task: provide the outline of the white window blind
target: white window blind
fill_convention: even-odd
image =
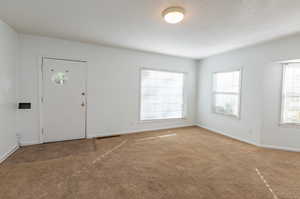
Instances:
[[[140,119],[144,120],[167,119],[182,118],[184,117],[184,74],[182,73],[148,70],[144,69],[141,73],[141,106]]]
[[[282,95],[282,108],[281,113],[282,111],[281,123],[291,123],[300,124],[300,63],[287,63],[289,64],[284,64],[283,76]]]
[[[219,113],[232,116],[239,117],[240,99],[240,87],[241,70],[236,70],[238,71],[222,72],[214,73],[213,76],[213,110],[215,113]]]

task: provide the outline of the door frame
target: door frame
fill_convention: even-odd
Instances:
[[[60,58],[53,56],[39,56],[38,59],[38,100],[37,98],[38,106],[38,116],[39,122],[38,120],[39,136],[39,143],[41,144],[45,143],[44,136],[44,122],[43,118],[44,110],[43,112],[44,88],[44,80],[43,67],[43,63],[44,59],[49,59],[65,61],[79,62],[83,63],[86,67],[84,76],[85,80],[85,105],[86,103],[85,110],[85,130],[84,135],[85,133],[85,138],[87,138],[87,112],[88,100],[87,102],[88,95],[87,90],[87,86],[88,80],[87,82],[88,74],[88,61],[79,59],[67,58]]]

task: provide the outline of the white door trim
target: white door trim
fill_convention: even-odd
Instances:
[[[38,98],[37,100],[38,104],[39,122],[38,120],[39,130],[39,143],[41,144],[46,142],[44,141],[43,128],[44,124],[43,119],[43,101],[44,95],[43,76],[43,60],[46,59],[62,60],[66,61],[81,62],[85,63],[86,67],[85,74],[85,92],[86,90],[85,97],[85,105],[86,103],[85,110],[85,138],[87,138],[87,105],[88,107],[87,101],[87,97],[88,95],[87,90],[87,86],[88,80],[87,82],[88,66],[88,61],[83,60],[79,59],[67,58],[60,58],[53,56],[38,56],[38,69],[37,67],[38,75]]]

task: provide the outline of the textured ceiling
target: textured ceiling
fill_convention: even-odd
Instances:
[[[300,30],[300,0],[46,0],[0,0],[0,18],[20,32],[67,39],[85,42],[109,45],[154,52],[198,59],[229,50],[295,33]],[[185,7],[186,11],[186,17],[183,23],[175,25],[167,24],[162,20],[161,11],[168,7],[173,5]]]

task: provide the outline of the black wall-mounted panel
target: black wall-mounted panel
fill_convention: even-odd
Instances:
[[[18,105],[18,109],[31,109],[31,103],[19,103]]]

